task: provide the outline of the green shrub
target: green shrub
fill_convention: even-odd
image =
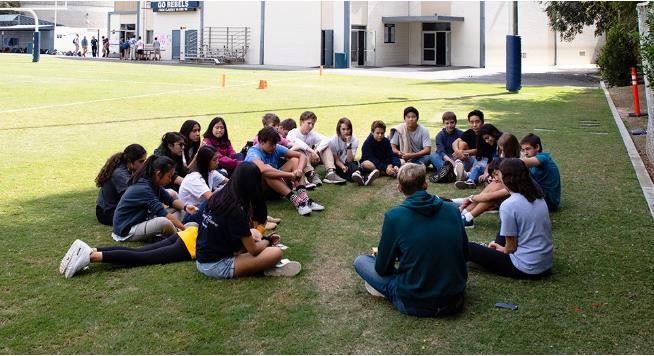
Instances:
[[[623,25],[619,24],[614,26],[608,31],[606,44],[601,50],[598,58],[598,62],[603,80],[610,86],[620,86],[629,85],[630,79],[631,67],[637,67],[638,61],[638,32],[630,31],[626,29]]]

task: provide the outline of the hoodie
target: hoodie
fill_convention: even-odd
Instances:
[[[382,276],[395,276],[399,295],[404,304],[419,307],[432,307],[453,296],[463,293],[466,287],[467,279],[468,241],[458,208],[452,203],[445,202],[440,198],[423,190],[419,190],[406,198],[402,204],[386,212],[384,219],[375,267],[376,272]],[[399,264],[396,269],[395,264],[399,258]]]

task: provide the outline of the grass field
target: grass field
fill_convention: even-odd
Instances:
[[[431,353],[654,353],[654,270],[653,223],[632,168],[601,91],[551,87],[524,87],[519,94],[506,94],[503,85],[474,84],[326,75],[320,78],[316,72],[274,72],[70,60],[45,57],[35,65],[28,56],[0,55],[0,244],[0,353]],[[151,153],[165,131],[177,131],[185,119],[194,118],[205,127],[214,115],[224,115],[236,150],[258,131],[262,114],[269,111],[297,119],[303,110],[312,110],[318,115],[317,131],[331,135],[340,116],[352,119],[355,134],[362,142],[375,118],[390,124],[402,122],[402,108],[415,105],[433,137],[440,128],[440,114],[448,109],[457,113],[464,129],[466,112],[478,107],[486,113],[487,121],[520,137],[538,127],[557,131],[536,131],[560,167],[562,178],[562,211],[552,215],[555,247],[554,275],[540,282],[516,281],[491,275],[471,266],[464,314],[445,319],[419,319],[398,314],[387,301],[370,298],[352,267],[353,259],[377,244],[383,211],[403,200],[390,179],[381,179],[366,188],[323,186],[311,195],[328,209],[302,218],[284,200],[269,203],[270,214],[284,219],[278,230],[289,247],[285,255],[303,263],[303,272],[294,279],[255,278],[227,281],[211,280],[199,274],[192,262],[127,269],[98,265],[68,281],[57,273],[58,262],[72,241],[78,237],[94,245],[113,245],[109,228],[96,222],[94,177],[108,156],[137,141]],[[476,220],[476,229],[467,231],[472,241],[490,241],[498,228],[497,215],[485,215]],[[430,192],[449,197],[465,195],[450,185],[429,185]],[[497,301],[519,304],[520,310],[513,312],[493,308]],[[598,120],[599,128],[579,129],[579,120]],[[268,90],[255,90],[259,79],[268,79]],[[219,77],[227,73],[227,88],[220,88]]]

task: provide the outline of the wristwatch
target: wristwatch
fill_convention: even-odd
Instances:
[[[352,149],[352,145],[350,144],[349,143],[346,147],[347,151],[348,150]]]

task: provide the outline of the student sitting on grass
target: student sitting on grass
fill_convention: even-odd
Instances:
[[[190,167],[191,162],[197,153],[200,147],[201,141],[200,137],[201,135],[201,126],[197,121],[193,120],[186,120],[182,125],[180,129],[180,133],[185,139],[185,147],[183,151],[183,162],[186,168]]]
[[[163,156],[167,157],[173,161],[175,165],[170,182],[165,185],[164,187],[172,191],[177,192],[182,181],[187,172],[187,168],[184,166],[183,159],[183,153],[185,145],[185,137],[176,132],[168,132],[162,136],[162,141],[159,147],[153,151],[155,156]],[[174,193],[172,197],[177,197]]]
[[[457,120],[455,113],[449,111],[442,114],[443,129],[435,136],[436,151],[432,155],[431,159],[434,165],[435,173],[429,180],[435,183],[441,181],[452,171],[455,163],[453,156],[454,151],[452,147],[452,144],[463,135],[463,131],[456,128]]]
[[[138,144],[131,144],[125,148],[123,152],[119,152],[111,156],[102,167],[95,180],[96,186],[100,188],[96,202],[96,218],[102,224],[111,226],[113,222],[113,218],[116,207],[121,197],[127,188],[130,177],[133,173],[141,168],[147,157],[145,148]]]
[[[280,128],[280,119],[276,114],[272,113],[267,113],[262,117],[262,121],[263,127],[273,127],[279,134]],[[279,144],[288,148],[292,147],[291,146],[288,140],[280,134],[280,140]],[[254,145],[258,144],[258,138],[259,137],[255,136],[252,141]]]
[[[540,138],[534,134],[529,134],[520,141],[522,151],[525,155],[523,161],[529,169],[532,176],[543,191],[545,195],[545,200],[550,211],[558,211],[560,202],[561,190],[560,175],[558,167],[555,162],[551,159],[550,154],[542,151],[542,146]]]
[[[122,246],[101,247],[93,248],[86,243],[78,239],[71,246],[60,263],[60,273],[69,278],[92,263],[105,263],[129,267],[171,263],[195,259],[196,241],[198,230],[197,226],[190,226],[184,230],[173,234],[160,241],[138,248],[130,248]]]
[[[179,199],[174,200],[164,188],[171,180],[175,165],[171,159],[165,156],[156,156],[152,155],[144,163],[143,167],[132,175],[130,179],[130,185],[122,196],[114,214],[112,236],[115,241],[138,241],[149,240],[158,235],[169,235],[175,232],[175,228],[184,230],[184,226],[180,220],[181,214],[176,210],[174,214],[167,210],[164,204],[171,208],[191,214],[196,213],[198,209],[193,205],[186,205]]]
[[[359,167],[359,163],[354,159],[359,144],[357,138],[353,136],[352,123],[348,118],[343,117],[337,122],[336,129],[336,135],[329,139],[328,146],[334,156],[334,162],[336,166],[336,173],[342,178],[355,183],[360,186],[364,186],[364,181]]]
[[[478,138],[480,129],[484,122],[484,114],[479,110],[474,110],[468,113],[468,117],[469,129],[464,132],[460,138],[454,141],[452,145],[455,162],[454,169],[457,181],[465,181],[466,177],[465,172],[470,170],[476,164],[477,144],[484,144],[486,143]]]
[[[433,163],[431,159],[431,140],[427,128],[419,124],[418,125],[419,113],[415,107],[410,106],[404,109],[404,123],[397,126],[391,129],[390,138],[393,151],[401,160],[402,164],[409,162],[424,164],[426,167]]]
[[[307,215],[314,211],[323,211],[324,207],[310,199],[307,193],[305,177],[301,168],[305,165],[306,158],[304,154],[290,150],[278,144],[280,137],[276,130],[271,127],[267,127],[260,130],[258,134],[259,143],[251,148],[248,152],[245,161],[253,162],[261,171],[262,179],[264,186],[289,200],[297,210],[300,215]],[[279,160],[282,156],[287,159],[286,163],[280,167]],[[290,189],[287,181],[291,183],[293,189]]]
[[[288,134],[287,138],[300,150],[302,150],[307,157],[307,162],[304,168],[304,172],[309,182],[319,186],[323,183],[319,176],[315,171],[314,166],[323,163],[327,172],[324,178],[324,183],[337,184],[345,184],[346,180],[338,176],[334,162],[334,155],[328,148],[328,141],[326,137],[313,130],[318,117],[312,111],[304,111],[300,117],[300,127],[292,130]]]
[[[499,157],[497,141],[502,134],[493,124],[484,124],[479,131],[476,154],[475,158],[475,162],[467,175],[467,179],[464,181],[458,180],[460,181],[455,182],[455,186],[460,189],[475,188],[477,183],[484,183],[478,179],[483,175],[487,177],[486,167],[495,158]],[[482,139],[484,144],[481,143]]]
[[[371,256],[358,256],[354,263],[355,271],[366,281],[366,288],[371,294],[385,297],[403,314],[435,317],[457,313],[462,310],[467,278],[468,239],[459,217],[459,212],[455,205],[444,201],[438,197],[427,193],[426,169],[424,165],[408,163],[400,168],[398,175],[398,190],[407,197],[400,206],[391,209],[385,214],[376,258]],[[398,258],[400,264],[396,267]]]
[[[520,158],[520,146],[516,137],[509,133],[503,133],[497,143],[500,157],[493,160],[487,167],[486,175],[479,178],[487,184],[483,191],[479,194],[465,198],[453,199],[453,202],[459,206],[461,211],[463,221],[466,228],[474,228],[474,219],[486,211],[496,211],[503,200],[511,195],[497,179],[498,168],[503,158]]]
[[[279,242],[279,235],[269,238],[262,238],[261,234],[250,226],[250,221],[266,221],[267,209],[262,188],[262,175],[259,168],[251,162],[243,162],[236,170],[225,188],[212,196],[207,205],[197,239],[197,268],[199,272],[209,277],[221,279],[228,279],[256,274],[262,272],[268,276],[294,276],[300,272],[301,266],[299,262],[291,261],[280,267],[274,267],[282,260],[282,249],[272,246]],[[261,144],[265,145],[268,141],[259,136]],[[275,132],[274,137],[280,138]]]
[[[190,204],[198,207],[209,199],[214,191],[222,188],[226,184],[229,179],[225,177],[216,170],[218,163],[218,155],[215,148],[208,146],[203,146],[198,152],[196,158],[191,164],[189,173],[185,176],[179,190],[179,198],[185,204]]]
[[[499,169],[499,181],[512,194],[501,205],[499,210],[501,225],[497,238],[486,246],[476,243],[469,243],[470,261],[478,264],[494,273],[504,276],[519,279],[536,279],[549,274],[553,263],[553,247],[551,227],[547,205],[542,192],[534,182],[525,164],[518,158],[503,159]]]
[[[279,127],[278,129],[278,133],[279,131],[281,137],[288,140],[290,146],[292,146],[288,148],[291,148],[293,146],[293,142],[289,140],[288,139],[288,133],[292,130],[298,127],[294,119],[290,118],[287,118],[281,122]]]
[[[395,177],[401,164],[399,159],[392,149],[391,144],[389,139],[385,137],[386,126],[383,121],[377,120],[371,124],[371,132],[363,144],[362,149],[362,155],[360,161],[361,167],[366,170],[372,172],[377,170],[382,174]]]
[[[238,165],[243,160],[243,156],[235,152],[229,139],[226,124],[223,118],[218,116],[218,117],[213,118],[203,135],[204,139],[204,144],[216,148],[219,154],[219,167],[225,169],[230,175]]]

